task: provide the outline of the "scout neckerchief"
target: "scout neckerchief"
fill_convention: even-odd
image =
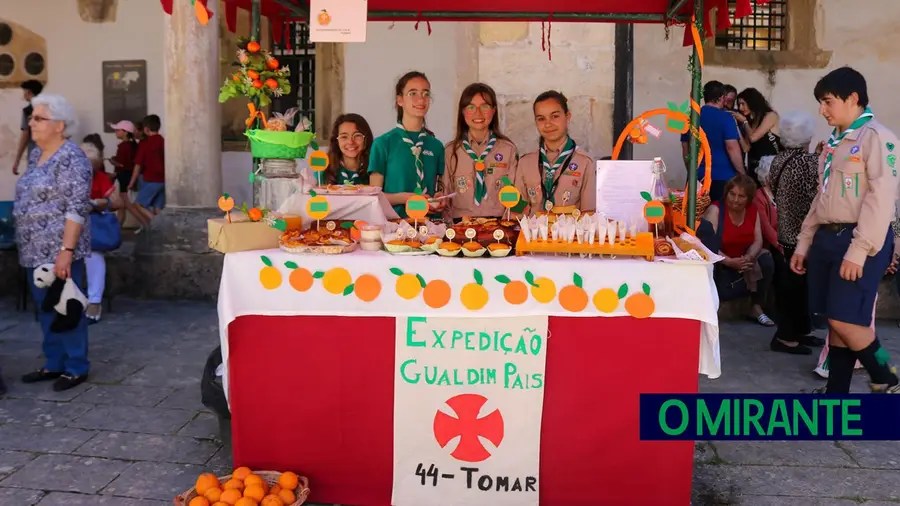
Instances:
[[[480,205],[486,194],[485,180],[484,178],[485,164],[484,160],[493,148],[496,142],[496,136],[491,132],[487,145],[480,156],[476,155],[469,142],[465,138],[462,142],[463,148],[473,161],[475,170],[475,184],[474,199],[475,205]]]
[[[410,137],[410,135],[401,123],[397,123],[396,128],[400,129],[403,134],[403,141],[410,145],[411,152],[415,159],[416,174],[418,179],[417,188],[420,189],[425,190],[424,183],[425,176],[424,171],[424,164],[421,158],[422,148],[427,134],[424,128],[418,134],[415,143]]]
[[[357,172],[348,170],[342,164],[338,170],[336,177],[338,185],[351,184],[356,184],[359,177],[359,175]]]
[[[827,187],[830,175],[833,158],[833,154],[836,148],[843,140],[847,135],[861,127],[873,119],[874,115],[868,106],[863,113],[846,129],[838,135],[836,127],[832,132],[828,141],[824,163],[822,190],[824,194]]]
[[[576,148],[575,142],[568,136],[567,139],[561,151],[552,165],[551,165],[547,157],[544,141],[541,141],[539,156],[540,171],[542,174],[542,181],[543,207],[548,201],[555,206],[554,195],[559,180],[556,172],[562,173],[564,168],[572,157]],[[563,170],[559,170],[562,166]]]

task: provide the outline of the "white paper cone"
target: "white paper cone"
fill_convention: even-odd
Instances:
[[[627,224],[623,221],[619,221],[618,224],[619,237],[620,241],[624,242],[626,238],[627,228]]]

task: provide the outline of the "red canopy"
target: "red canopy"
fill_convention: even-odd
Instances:
[[[524,21],[662,23],[671,24],[689,19],[693,12],[693,0],[497,0],[490,2],[482,0],[368,0],[370,21],[413,21],[420,22],[443,21]],[[261,14],[273,21],[273,36],[276,42],[281,41],[285,23],[303,18],[296,13],[309,11],[309,0],[261,0]],[[704,35],[714,34],[709,12],[717,7],[716,30],[726,30],[731,24],[728,7],[728,0],[704,0]],[[225,0],[227,25],[232,32],[236,29],[236,8],[250,9],[250,0]],[[735,19],[752,14],[752,2],[763,4],[770,0],[736,0]],[[675,18],[668,17],[670,4],[682,4],[678,11],[674,13]],[[160,0],[166,12],[171,13],[172,0]],[[686,30],[684,44],[689,45],[693,42],[690,30]]]

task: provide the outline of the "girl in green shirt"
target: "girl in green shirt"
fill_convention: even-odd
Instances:
[[[339,115],[332,127],[329,146],[329,163],[324,175],[324,180],[326,184],[346,185],[344,184],[363,185],[369,184],[369,175],[368,171],[370,150],[374,140],[370,126],[362,116],[352,113]]]
[[[396,85],[397,126],[374,140],[369,160],[370,185],[381,186],[386,197],[400,217],[406,217],[405,204],[408,198],[418,190],[430,200],[430,212],[439,213],[445,206],[446,200],[432,200],[443,195],[441,177],[444,172],[444,146],[425,126],[425,118],[431,104],[430,83],[422,72],[412,71],[404,75]]]

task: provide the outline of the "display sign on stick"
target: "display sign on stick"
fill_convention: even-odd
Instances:
[[[547,316],[525,316],[513,318],[458,318],[396,317],[395,359],[393,504],[397,506],[419,506],[427,504],[482,506],[537,506],[539,499],[540,438],[544,391],[548,320]]]
[[[310,33],[309,38],[311,42],[365,42],[367,33],[367,18],[368,4],[367,0],[310,0]]]

